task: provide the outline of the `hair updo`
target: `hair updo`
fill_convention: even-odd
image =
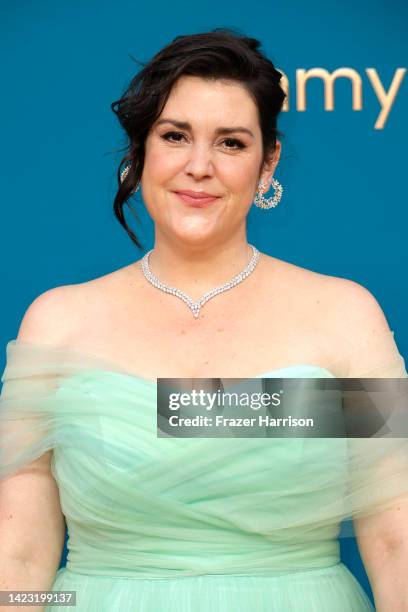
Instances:
[[[281,110],[286,95],[280,83],[283,74],[275,69],[274,65],[259,49],[261,43],[256,39],[241,35],[228,28],[217,28],[209,32],[178,36],[154,56],[137,74],[132,80],[121,98],[111,104],[111,109],[117,116],[128,137],[127,153],[120,162],[117,173],[118,187],[113,206],[115,216],[138,248],[143,249],[142,245],[126,222],[124,214],[124,205],[127,204],[133,215],[137,216],[128,201],[140,181],[143,171],[145,151],[144,147],[146,138],[152,125],[160,115],[170,94],[173,85],[181,75],[190,75],[211,79],[224,79],[237,81],[245,87],[253,98],[258,110],[259,121],[262,134],[263,154],[261,166],[275,152],[277,136],[281,137],[281,133],[277,128],[277,117]],[[130,163],[131,165],[123,181],[121,181],[121,171]]]

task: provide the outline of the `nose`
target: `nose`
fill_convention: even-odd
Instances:
[[[208,147],[205,143],[194,143],[189,150],[188,157],[185,166],[185,172],[197,180],[199,180],[205,177],[210,177],[214,175],[214,169],[210,151]]]

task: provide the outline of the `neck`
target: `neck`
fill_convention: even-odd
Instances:
[[[181,290],[194,299],[199,298],[208,291],[230,280],[236,275],[243,271],[252,258],[253,250],[246,240],[239,243],[223,244],[218,247],[213,245],[207,248],[183,245],[179,247],[173,244],[171,246],[162,242],[156,243],[149,257],[149,269],[163,283]]]

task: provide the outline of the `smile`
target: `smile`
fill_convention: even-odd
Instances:
[[[208,206],[220,198],[215,196],[216,197],[193,197],[189,195],[183,193],[177,192],[173,192],[179,199],[193,207],[202,208]]]

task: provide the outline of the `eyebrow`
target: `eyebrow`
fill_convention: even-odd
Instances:
[[[238,132],[248,133],[247,134],[254,138],[253,132],[247,128],[240,126],[233,127],[220,127],[215,130],[215,134],[228,134]],[[170,123],[181,129],[191,130],[192,128],[191,123],[168,118],[163,118],[158,120],[156,124],[157,126],[166,123]]]

